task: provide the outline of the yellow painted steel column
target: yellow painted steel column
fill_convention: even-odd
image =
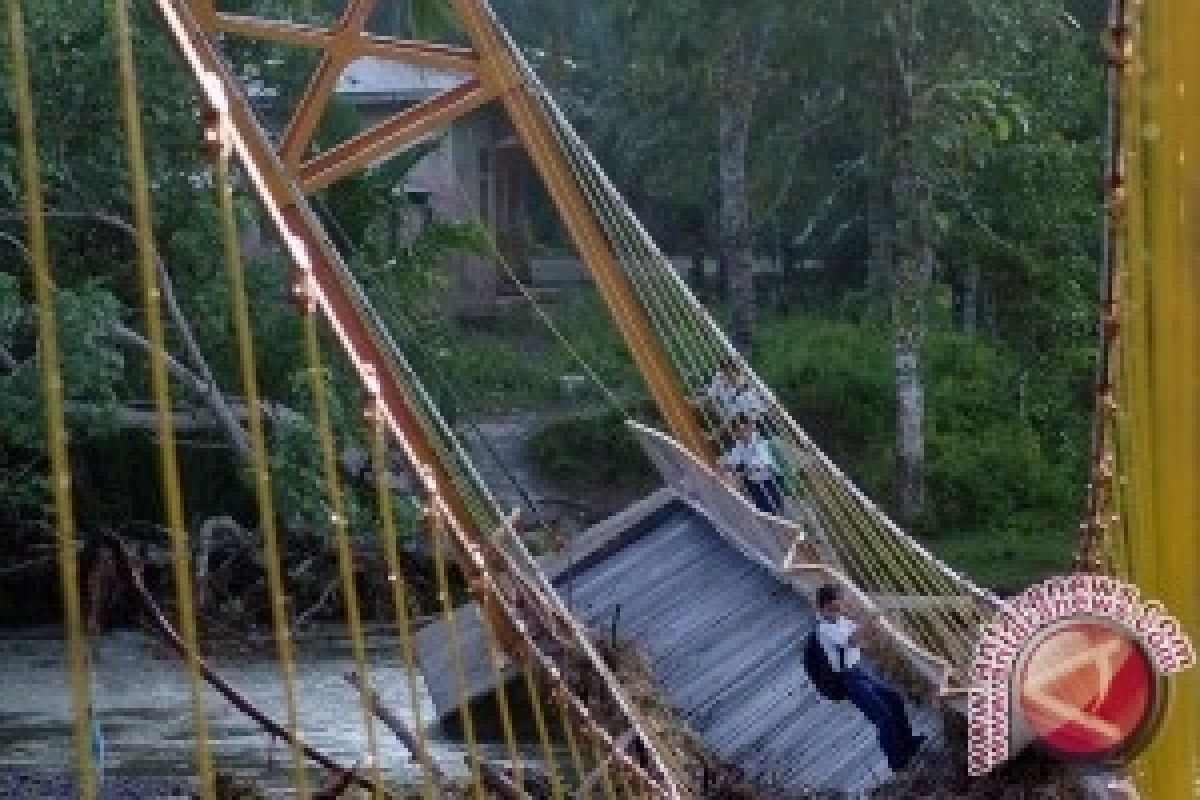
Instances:
[[[1129,576],[1148,599],[1161,600],[1195,640],[1200,640],[1200,53],[1194,41],[1200,30],[1200,5],[1194,0],[1144,0],[1129,4],[1134,60],[1124,75],[1122,128],[1130,202],[1119,269],[1123,276],[1124,340],[1121,349],[1121,468],[1126,480],[1122,520],[1130,545],[1127,555]],[[1196,797],[1200,776],[1200,671],[1193,669],[1174,677],[1162,728],[1136,765],[1135,776],[1143,797],[1154,800]]]
[[[490,15],[481,0],[451,0],[480,60],[480,77],[486,87],[496,91],[565,224],[627,344],[670,431],[683,447],[705,462],[712,462],[711,448],[678,377],[651,326],[591,208],[587,204],[544,116],[524,87],[518,67],[492,23]]]

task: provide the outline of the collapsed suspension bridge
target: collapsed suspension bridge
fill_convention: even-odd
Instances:
[[[520,691],[532,710],[552,796],[564,797],[565,784],[614,796],[678,797],[688,791],[687,777],[601,657],[588,629],[622,608],[637,621],[638,643],[671,664],[684,648],[715,648],[737,642],[735,621],[717,642],[705,642],[741,606],[762,601],[762,630],[743,642],[742,658],[660,674],[668,695],[722,757],[796,787],[819,784],[860,790],[885,777],[862,747],[849,745],[841,760],[805,759],[814,730],[839,730],[861,744],[862,730],[845,729],[844,711],[822,706],[795,669],[782,669],[809,614],[805,590],[831,577],[851,587],[862,603],[889,611],[885,642],[897,669],[924,687],[926,703],[961,710],[976,636],[999,602],[898,529],[821,451],[753,375],[645,232],[483,0],[451,0],[468,46],[393,39],[365,32],[376,0],[350,0],[337,24],[327,28],[221,12],[208,0],[152,0],[153,7],[198,86],[222,221],[277,648],[298,794],[311,791],[296,708],[294,651],[289,636],[247,297],[238,248],[230,162],[235,160],[290,259],[310,370],[320,376],[323,363],[318,325],[323,320],[361,384],[404,661],[412,671],[423,664],[443,715],[457,709],[476,797],[497,785],[478,755],[471,699],[494,690],[516,797],[526,793],[509,701]],[[666,435],[641,427],[638,434],[666,478],[667,494],[584,538],[572,566],[541,564],[528,552],[324,229],[308,196],[394,153],[486,103],[502,105],[591,274],[666,424]],[[1171,607],[1194,631],[1200,564],[1200,406],[1200,280],[1197,242],[1181,234],[1200,185],[1200,124],[1183,99],[1200,84],[1200,64],[1186,36],[1200,29],[1200,12],[1183,0],[1113,5],[1110,45],[1113,119],[1109,171],[1109,246],[1091,500],[1080,551],[1080,568],[1119,572]],[[90,705],[75,560],[75,537],[51,280],[20,2],[8,0],[8,25],[35,285],[76,724],[76,758],[84,797],[96,796],[85,714]],[[200,692],[202,678],[174,441],[151,207],[129,21],[123,0],[112,6],[142,288],[176,581],[179,640],[192,683],[197,774],[205,797],[213,797],[214,781]],[[721,420],[695,401],[727,358],[740,364],[767,402],[762,425],[778,445],[789,477],[783,520],[762,515],[714,476],[714,450],[724,433]],[[325,151],[311,155],[311,139],[342,69],[364,56],[454,71],[462,82]],[[398,564],[386,459],[389,447],[399,448],[420,481],[445,614],[440,628],[414,643]],[[294,114],[276,143],[260,123],[217,42],[231,35],[317,50],[321,59]],[[369,674],[326,386],[313,379],[313,403],[369,752],[366,785],[383,794]],[[1160,738],[1139,764],[1138,778],[1153,798],[1183,797],[1194,789],[1200,741],[1195,676],[1183,676]],[[453,557],[470,586],[475,611],[454,614],[447,589],[447,556]],[[757,708],[778,690],[790,699],[752,725],[730,707],[728,696]],[[670,554],[681,582],[648,595],[648,577]],[[555,712],[573,763],[557,770],[546,711]],[[443,777],[422,755],[420,718],[412,745],[430,797]],[[706,574],[744,571],[736,587],[710,582]],[[729,696],[729,687],[749,682],[765,688]],[[588,598],[568,606],[564,591]],[[1160,135],[1140,135],[1151,121]]]

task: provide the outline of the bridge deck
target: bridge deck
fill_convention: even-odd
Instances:
[[[800,645],[814,618],[807,598],[740,551],[700,512],[671,490],[663,490],[583,535],[568,554],[544,561],[546,572],[580,620],[598,635],[608,635],[615,620],[618,638],[636,642],[671,704],[715,754],[752,776],[792,789],[811,787],[863,790],[891,777],[868,724],[849,704],[831,704],[818,696],[802,671]],[[418,635],[418,648],[430,693],[443,717],[455,709],[457,694],[442,625],[428,627]],[[472,665],[472,697],[485,696],[492,688],[474,609],[463,608],[459,629],[465,660]],[[913,708],[918,729],[931,730],[937,723],[932,711]]]

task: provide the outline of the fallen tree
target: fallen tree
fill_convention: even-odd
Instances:
[[[187,647],[173,626],[157,605],[146,586],[128,548],[122,540],[114,535],[107,535],[104,541],[113,556],[117,571],[140,604],[153,628],[183,660],[193,659],[204,681],[237,709],[252,720],[267,733],[290,744],[297,744],[308,759],[352,784],[372,792],[374,796],[389,797],[384,787],[377,787],[373,782],[302,741],[298,741],[285,727],[260,710],[241,693],[221,677],[197,654],[189,654]]]

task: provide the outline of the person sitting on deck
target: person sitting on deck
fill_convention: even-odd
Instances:
[[[862,663],[860,646],[872,623],[881,615],[877,612],[868,618],[851,619],[840,587],[830,584],[819,587],[816,595],[817,617],[817,637],[833,670],[840,672],[846,691],[846,695],[854,705],[877,729],[878,741],[893,772],[900,772],[908,766],[925,741],[925,736],[914,736],[902,696],[865,668]]]
[[[778,480],[779,471],[767,442],[748,417],[738,416],[733,424],[734,438],[732,447],[719,459],[719,464],[728,472],[741,478],[744,487],[757,509],[769,514],[780,514],[783,508],[783,499]]]

